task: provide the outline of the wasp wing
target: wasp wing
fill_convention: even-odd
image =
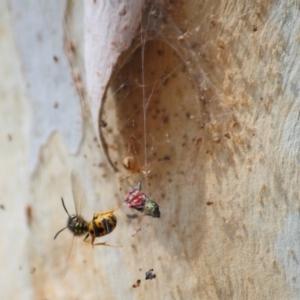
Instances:
[[[74,202],[76,214],[79,217],[82,212],[82,204],[85,203],[86,203],[86,195],[80,179],[79,175],[73,171],[72,172],[71,177],[72,185],[72,189]]]

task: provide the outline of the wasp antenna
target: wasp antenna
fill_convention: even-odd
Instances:
[[[58,231],[54,237],[54,241],[55,240],[59,233],[60,233],[67,228],[69,227],[67,226]]]
[[[70,214],[68,212],[64,203],[64,201],[62,197],[61,197],[63,208],[64,206],[64,209],[69,217],[70,218],[71,218]]]

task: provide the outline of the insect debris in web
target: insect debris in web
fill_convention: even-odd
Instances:
[[[141,192],[141,182],[139,182],[136,186],[136,187],[130,189],[128,193],[125,197],[124,201],[127,205],[128,208],[132,208],[154,218],[160,218],[160,212],[158,204],[146,194]]]
[[[133,284],[132,287],[135,288],[139,287],[141,282],[141,281],[139,278],[136,282],[136,284]]]
[[[153,272],[154,270],[154,269],[149,269],[145,274],[145,280],[151,280],[157,277],[156,276]]]

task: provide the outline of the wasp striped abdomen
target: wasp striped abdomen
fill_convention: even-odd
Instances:
[[[114,214],[108,214],[103,216],[94,218],[90,223],[89,225],[89,229],[88,229],[92,237],[93,237],[93,234],[96,237],[100,237],[108,234],[112,232],[115,228],[117,224],[117,220]]]
[[[88,232],[84,240],[85,241],[90,235],[91,237],[91,242],[92,246],[97,245],[109,245],[105,242],[94,244],[94,241],[96,237],[100,237],[108,234],[112,232],[115,228],[117,224],[117,219],[113,212],[121,206],[121,204],[116,208],[106,212],[100,212],[94,213],[93,219],[88,224]]]

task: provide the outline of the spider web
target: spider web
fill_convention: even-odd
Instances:
[[[218,88],[214,78],[209,78],[205,69],[207,62],[202,69],[201,60],[209,60],[202,55],[211,46],[206,44],[201,47],[197,46],[201,24],[193,28],[184,22],[178,25],[173,22],[172,15],[172,6],[164,5],[159,1],[146,4],[141,22],[141,26],[131,48],[120,58],[119,67],[108,89],[100,122],[104,125],[100,128],[107,146],[109,159],[121,173],[120,178],[127,177],[121,184],[121,189],[126,191],[129,186],[134,186],[142,180],[143,189],[150,194],[164,199],[168,194],[170,190],[179,185],[194,184],[195,175],[204,172],[200,158],[200,152],[206,151],[207,155],[218,155],[219,147],[215,147],[216,144],[221,144],[232,136],[228,132],[228,125],[234,123],[235,119],[231,109],[224,102],[224,96]],[[128,176],[128,172],[122,165],[122,159],[129,155],[136,156],[139,167],[133,176]]]

